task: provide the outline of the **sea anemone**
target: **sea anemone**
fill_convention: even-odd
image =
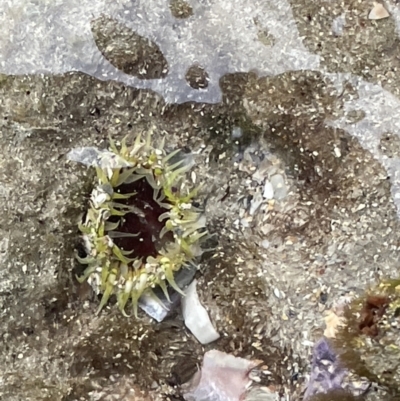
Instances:
[[[79,262],[86,265],[83,275],[77,278],[80,283],[87,280],[102,296],[97,313],[101,311],[112,295],[116,295],[117,304],[122,313],[127,316],[125,309],[129,299],[136,317],[139,299],[144,293],[152,293],[153,288],[160,287],[169,301],[168,287],[172,287],[175,291],[182,293],[174,278],[176,272],[192,264],[194,260],[201,252],[199,244],[207,235],[205,215],[192,200],[199,191],[185,175],[191,167],[184,157],[179,157],[180,149],[168,154],[164,148],[164,138],[156,147],[153,143],[153,135],[148,132],[145,137],[140,134],[136,136],[132,146],[128,146],[125,138],[118,147],[110,138],[110,152],[100,153],[100,161],[96,164],[97,182],[90,196],[90,206],[79,228],[83,235],[84,246],[87,254],[84,258],[77,256]]]

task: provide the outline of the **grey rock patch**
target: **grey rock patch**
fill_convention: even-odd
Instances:
[[[91,21],[91,27],[96,44],[103,55],[111,64],[126,74],[134,76],[143,79],[160,79],[165,77],[168,73],[168,63],[157,44],[153,42],[148,38],[143,37],[115,19],[105,15],[99,17]]]
[[[189,2],[188,2],[184,0],[170,0],[169,6],[172,14],[175,18],[181,19],[185,19],[191,17],[193,14],[193,9]]]
[[[334,19],[332,23],[332,31],[334,34],[339,36],[343,34],[343,32],[346,22],[345,14],[342,14]]]
[[[204,89],[208,87],[209,76],[207,72],[206,72],[204,68],[198,65],[194,65],[190,67],[189,67],[185,75],[185,78],[188,84],[194,89]]]
[[[274,193],[274,197],[278,200],[284,199],[287,195],[287,187],[283,176],[279,174],[274,174],[276,175],[271,176],[270,180]]]

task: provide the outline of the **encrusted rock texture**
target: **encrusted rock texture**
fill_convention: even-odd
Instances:
[[[0,398],[8,401],[143,400],[182,399],[181,385],[191,379],[207,350],[215,349],[243,358],[262,361],[260,382],[290,400],[298,399],[310,374],[312,347],[324,332],[324,314],[340,296],[358,296],[379,279],[398,276],[399,229],[398,216],[398,115],[397,49],[399,40],[395,28],[398,13],[393,2],[388,6],[391,18],[373,23],[367,20],[370,4],[356,2],[323,2],[323,7],[309,0],[272,3],[258,2],[246,9],[247,1],[165,2],[154,1],[153,9],[130,0],[116,2],[108,8],[100,1],[92,11],[90,2],[63,2],[57,13],[45,1],[38,4],[42,17],[39,21],[29,2],[21,0],[6,8],[7,26],[15,35],[0,38],[0,183]],[[152,128],[157,137],[166,136],[169,150],[180,148],[193,154],[196,182],[205,184],[197,200],[205,211],[211,237],[209,250],[198,260],[198,293],[221,337],[217,342],[202,347],[184,325],[179,309],[162,323],[156,323],[142,313],[138,319],[124,317],[110,304],[96,317],[99,300],[88,285],[77,285],[74,252],[80,245],[78,226],[95,180],[91,169],[68,161],[65,155],[76,146],[108,147],[108,136],[118,140]],[[371,400],[392,400],[390,390],[378,389],[367,397]],[[45,29],[44,16],[53,16],[61,21],[54,31]],[[83,32],[79,41],[71,21],[83,10],[75,25]],[[30,32],[31,47],[21,33],[22,25]],[[134,30],[138,15],[148,23]],[[57,46],[57,29],[65,34]],[[202,15],[208,22],[200,33]],[[336,20],[348,9],[345,20]],[[238,18],[238,10],[249,18]]]

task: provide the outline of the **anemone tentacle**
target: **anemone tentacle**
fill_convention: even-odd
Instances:
[[[167,153],[165,149],[165,137],[162,137],[157,146],[153,146],[153,133],[149,132],[145,135],[137,134],[131,147],[127,144],[128,140],[124,138],[119,145],[110,137],[110,152],[102,158],[101,167],[96,167],[97,183],[91,194],[90,205],[83,223],[79,224],[87,253],[85,258],[77,257],[78,261],[86,266],[83,275],[78,278],[79,282],[88,280],[102,296],[97,313],[101,311],[112,296],[116,296],[118,307],[124,316],[129,316],[125,310],[130,299],[133,313],[137,317],[139,299],[145,293],[156,298],[153,289],[158,286],[169,301],[168,286],[183,295],[182,290],[176,282],[175,273],[193,264],[200,251],[199,243],[207,237],[206,222],[203,212],[192,204],[193,200],[197,195],[200,187],[194,187],[185,175],[191,167],[183,158],[177,160],[180,149]]]

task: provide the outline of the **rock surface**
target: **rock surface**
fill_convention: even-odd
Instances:
[[[198,283],[199,296],[221,336],[211,347],[242,358],[263,360],[265,367],[259,385],[272,387],[291,400],[298,399],[309,371],[312,347],[323,331],[324,312],[340,297],[359,293],[382,277],[398,275],[400,185],[398,139],[400,130],[398,58],[400,11],[394,2],[385,2],[391,17],[373,22],[367,19],[372,4],[357,1],[319,2],[308,0],[274,1],[218,0],[175,2],[191,12],[177,15],[166,1],[11,0],[7,2],[0,15],[0,159],[0,329],[0,398],[9,401],[127,399],[132,389],[146,399],[178,399],[181,387],[195,372],[206,350],[188,332],[178,312],[159,324],[142,314],[139,320],[126,319],[110,307],[95,317],[98,301],[88,286],[77,286],[74,250],[80,246],[77,227],[94,181],[88,169],[68,161],[66,156],[72,148],[90,146],[106,148],[109,136],[119,139],[153,127],[158,136],[166,135],[169,148],[181,148],[193,154],[196,180],[205,184],[198,200],[205,207],[210,231],[216,235],[199,264]],[[122,37],[130,37],[150,59],[124,63],[129,44],[120,42]],[[201,66],[207,74],[206,85],[188,85],[186,74],[192,65]],[[102,25],[92,26],[103,14],[116,30],[115,37],[105,35],[99,48]],[[264,197],[264,182],[279,175],[286,191],[277,186]],[[389,395],[380,388],[368,395],[370,400],[389,400]]]

